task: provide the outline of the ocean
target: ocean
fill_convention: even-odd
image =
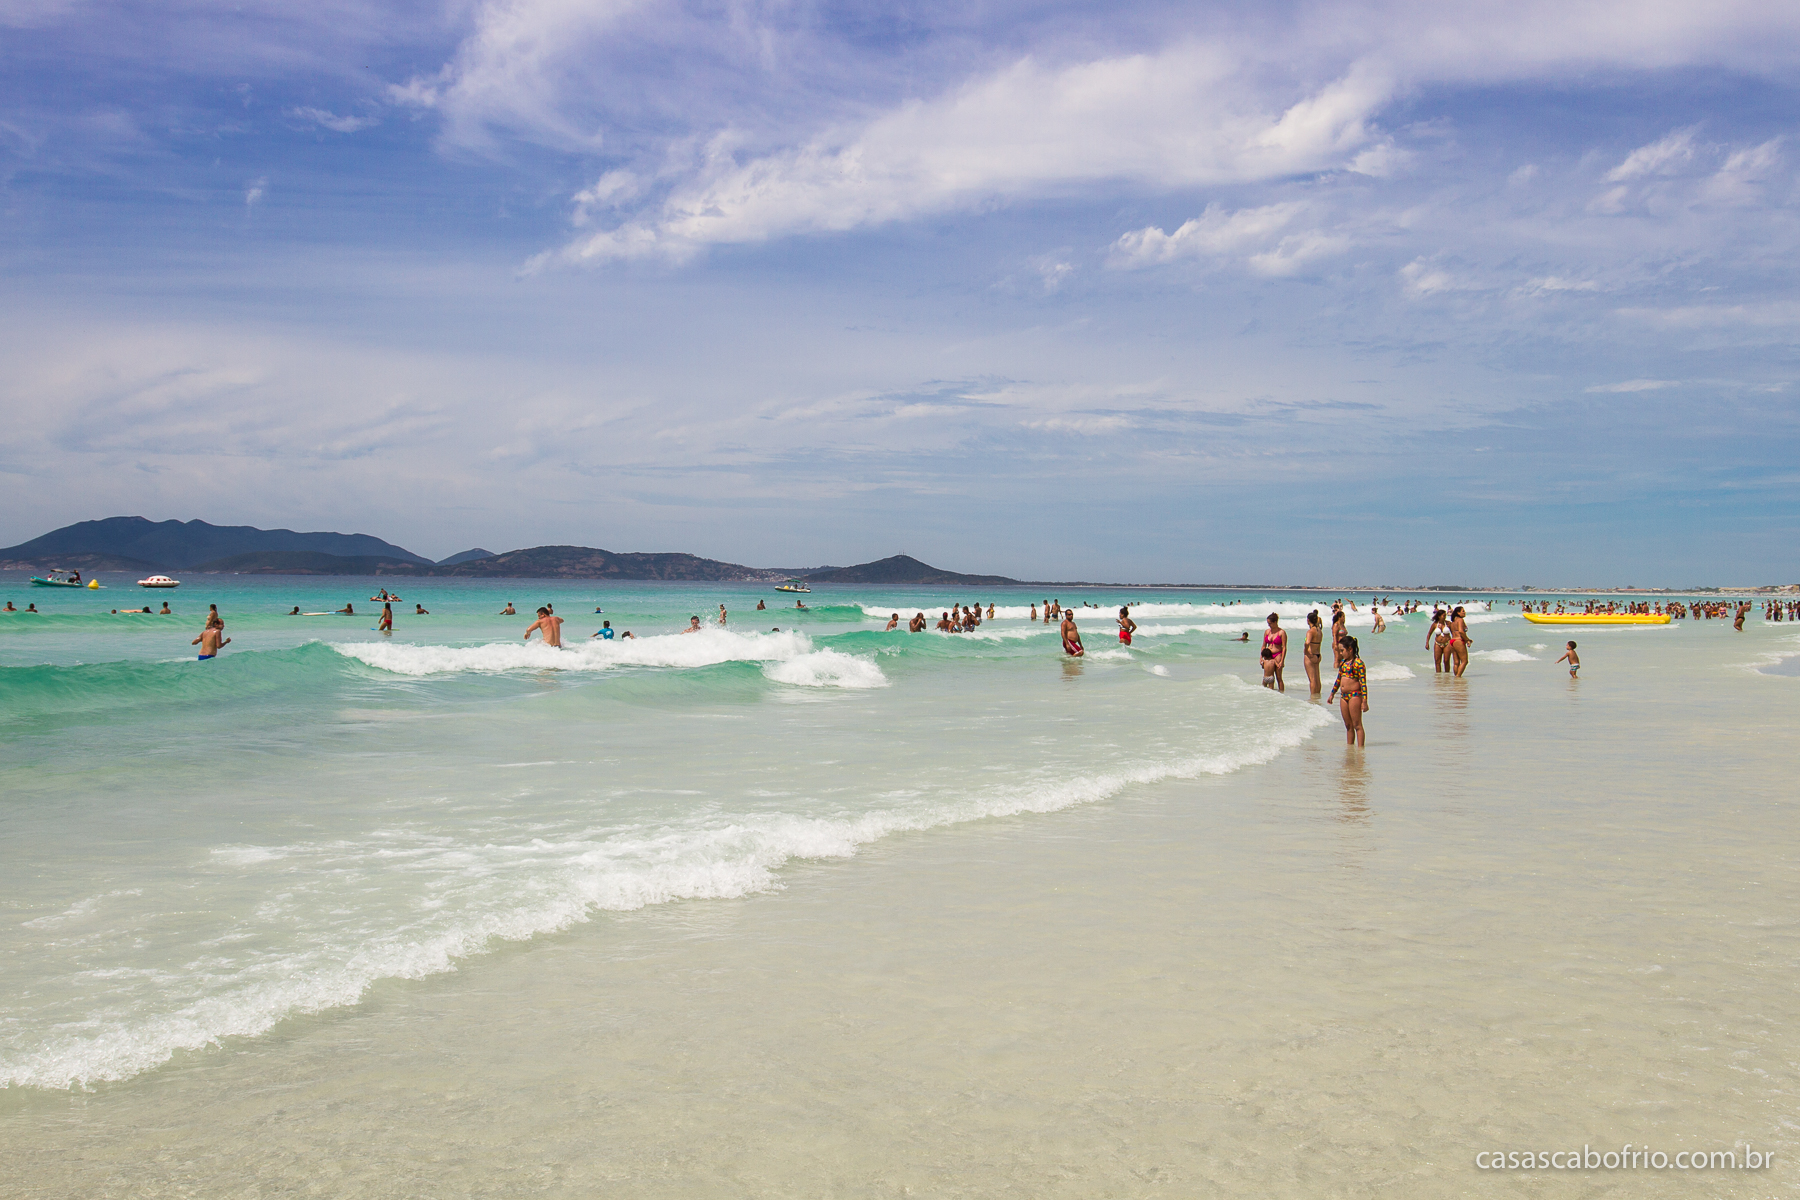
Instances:
[[[0,921],[0,1129],[36,1194],[222,1194],[299,1187],[324,1150],[373,1139],[331,1194],[674,1194],[999,1194],[1011,1178],[1023,1194],[1352,1194],[1415,1179],[1422,1193],[1485,1182],[1449,1165],[1495,1139],[1612,1136],[1620,1105],[1674,1141],[1792,1147],[1795,863],[1791,831],[1794,625],[1688,620],[1665,627],[1570,630],[1526,625],[1500,596],[1473,605],[1475,655],[1465,680],[1434,677],[1420,613],[1372,635],[1365,595],[1350,618],[1373,681],[1367,750],[1345,751],[1336,712],[1308,702],[1296,652],[1284,696],[1262,688],[1255,655],[1268,611],[1295,633],[1318,596],[1068,588],[1089,654],[1065,660],[1055,627],[1026,619],[1042,590],[818,586],[801,612],[767,586],[402,579],[393,636],[377,634],[369,578],[193,577],[176,592],[144,592],[109,574],[100,593],[14,588],[42,614],[0,614],[0,774],[6,870]],[[975,599],[998,607],[975,634],[907,634],[905,619]],[[189,646],[212,602],[233,642],[211,663]],[[544,602],[566,620],[561,652],[519,637]],[[178,1163],[146,1154],[146,1121],[171,1111]],[[1728,1179],[1722,1193],[1796,1183],[1781,1170]],[[1582,642],[1582,680],[1552,663],[1569,637]],[[1112,614],[1129,601],[1140,630],[1121,648]],[[173,617],[108,612],[169,599]],[[1685,1182],[1653,1171],[1635,1194]],[[591,641],[604,619],[633,640]]]

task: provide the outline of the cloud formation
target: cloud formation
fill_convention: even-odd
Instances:
[[[1157,189],[1237,183],[1316,171],[1342,164],[1369,141],[1368,116],[1389,95],[1389,83],[1368,71],[1356,71],[1277,111],[1262,111],[1233,86],[1234,64],[1216,49],[1188,46],[1154,55],[1136,55],[1054,68],[1028,58],[931,101],[911,102],[861,127],[826,133],[794,149],[739,162],[727,137],[714,140],[695,179],[677,185],[654,214],[578,239],[562,255],[576,261],[656,256],[684,262],[706,245],[757,242],[792,234],[839,232],[1082,185],[1120,181]]]

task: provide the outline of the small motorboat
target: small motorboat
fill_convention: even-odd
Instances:
[[[58,570],[51,570],[47,577],[39,576],[30,576],[30,583],[35,586],[81,588],[86,587],[95,589],[99,587],[97,580],[84,582],[80,579],[79,572],[70,572]]]
[[[810,593],[810,587],[798,579],[790,579],[786,583],[776,586],[775,591],[789,593]]]
[[[1561,614],[1523,613],[1523,617],[1530,623],[1546,625],[1662,625],[1670,623],[1671,617],[1666,614],[1632,614],[1578,613]]]
[[[154,575],[138,581],[138,586],[145,588],[175,588],[181,585],[179,581],[163,575]]]

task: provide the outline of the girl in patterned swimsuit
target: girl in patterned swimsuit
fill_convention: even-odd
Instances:
[[[1347,745],[1364,746],[1363,715],[1369,708],[1366,667],[1360,657],[1357,639],[1346,634],[1342,641],[1345,655],[1327,703],[1334,699],[1340,699],[1340,711],[1346,727]]]

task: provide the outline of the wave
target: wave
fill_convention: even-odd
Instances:
[[[558,649],[538,643],[493,643],[464,647],[386,642],[331,643],[332,651],[381,670],[404,675],[423,676],[471,672],[492,673],[522,670],[607,671],[627,667],[699,668],[731,662],[759,663],[794,659],[813,652],[812,639],[800,632],[742,634],[715,627],[704,627],[696,633],[647,636],[615,641],[582,640]]]
[[[1369,681],[1397,681],[1415,678],[1414,672],[1402,664],[1384,661],[1366,665],[1366,674]]]
[[[0,724],[36,720],[59,715],[121,708],[148,701],[191,703],[241,700],[250,696],[277,692],[342,666],[341,660],[320,642],[299,647],[272,651],[230,651],[210,663],[187,657],[176,660],[132,660],[85,664],[0,667]]]
[[[887,678],[873,661],[830,649],[824,649],[766,665],[763,669],[765,676],[774,681],[796,686],[865,689],[889,686]]]
[[[210,973],[207,984],[227,983],[224,989],[178,1001],[167,1011],[118,1021],[95,1031],[96,1021],[60,1027],[39,1043],[0,1051],[0,1086],[63,1089],[128,1078],[227,1038],[258,1036],[288,1017],[355,1004],[380,979],[416,979],[455,969],[457,961],[497,945],[563,930],[603,912],[628,911],[671,901],[736,898],[780,887],[779,869],[795,859],[844,858],[889,835],[1027,813],[1047,813],[1108,799],[1131,786],[1227,773],[1271,760],[1331,721],[1324,711],[1224,677],[1198,685],[1226,703],[1207,737],[1213,748],[1063,777],[967,786],[950,783],[925,792],[901,787],[871,798],[883,806],[859,814],[811,816],[777,812],[698,817],[688,827],[631,827],[562,837],[439,836],[390,828],[353,839],[276,847],[216,846],[212,856],[223,870],[252,873],[261,862],[281,873],[283,891],[302,878],[341,888],[343,880],[412,871],[420,878],[458,878],[476,889],[460,910],[450,903],[434,905],[397,929],[350,931],[350,946],[314,941],[305,948],[255,958],[226,978]],[[82,903],[65,914],[71,920],[93,907]],[[168,997],[170,980],[157,986],[157,997]],[[807,655],[777,665],[798,666]]]
[[[1539,661],[1537,657],[1525,654],[1520,651],[1509,648],[1488,650],[1475,650],[1470,653],[1470,658],[1481,658],[1492,662],[1507,663],[1513,663],[1531,661]]]

